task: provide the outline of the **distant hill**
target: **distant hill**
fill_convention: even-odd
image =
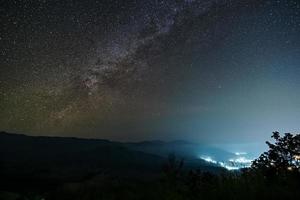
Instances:
[[[179,156],[186,157],[186,167],[199,168],[212,171],[221,169],[213,166],[196,157],[192,157],[193,153],[188,153],[188,151],[193,150],[194,146],[188,143],[180,141],[181,142],[168,143],[161,141],[152,141],[137,143],[127,143],[113,142],[108,140],[94,139],[86,139],[59,137],[44,137],[30,136],[0,132],[0,174],[1,180],[0,187],[7,190],[11,188],[19,187],[25,190],[28,187],[36,188],[36,186],[43,187],[43,183],[47,189],[60,183],[85,180],[100,174],[122,177],[126,176],[131,177],[153,176],[153,174],[160,174],[163,163],[167,161],[166,156],[173,152]]]
[[[0,174],[1,180],[0,187],[1,189],[12,186],[21,185],[24,187],[23,183],[38,184],[49,184],[70,181],[79,181],[88,178],[97,174],[123,175],[142,174],[155,172],[159,172],[164,159],[158,156],[131,150],[125,147],[121,143],[111,142],[107,140],[70,138],[56,137],[36,137],[17,134],[12,134],[0,132]]]

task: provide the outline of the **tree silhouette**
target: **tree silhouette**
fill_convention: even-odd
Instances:
[[[269,147],[268,151],[263,153],[259,158],[254,161],[251,168],[255,170],[259,170],[264,173],[268,175],[281,175],[286,174],[291,172],[296,173],[300,173],[300,134],[296,134],[294,135],[290,133],[286,133],[282,137],[279,132],[273,132],[272,138],[275,140],[275,143],[266,142]]]

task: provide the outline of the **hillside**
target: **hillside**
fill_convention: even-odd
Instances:
[[[150,177],[152,178],[160,174],[163,164],[167,162],[167,155],[173,152],[179,156],[185,158],[185,168],[199,168],[209,171],[218,171],[220,168],[215,167],[188,153],[184,143],[169,143],[161,142],[160,149],[155,142],[129,143],[121,143],[98,139],[86,139],[59,137],[42,137],[28,136],[20,134],[13,134],[2,132],[0,134],[0,175],[4,181],[0,182],[0,187],[5,190],[13,188],[25,190],[26,187],[43,189],[44,188],[55,187],[61,183],[86,180],[99,175],[135,178]],[[178,152],[174,152],[171,147],[176,144]],[[31,184],[23,184],[28,182]]]
[[[10,134],[2,132],[0,135],[0,176],[2,180],[0,184],[1,189],[9,189],[11,186],[16,187],[19,185],[24,187],[24,183],[29,183],[27,186],[37,186],[42,187],[44,183],[48,189],[49,184],[54,186],[58,183],[84,180],[99,174],[120,175],[125,176],[141,174],[158,173],[162,164],[164,159],[158,156],[136,151],[130,150],[119,143],[105,140],[84,139],[55,137],[35,137],[16,134]]]

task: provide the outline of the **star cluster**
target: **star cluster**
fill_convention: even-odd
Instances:
[[[257,127],[266,132],[278,120],[270,115],[291,115],[282,120],[282,127],[296,128],[299,95],[295,93],[300,85],[299,54],[300,11],[299,2],[290,0],[267,1],[207,0],[90,0],[84,1],[68,0],[64,1],[48,0],[23,1],[13,0],[2,3],[1,10],[0,53],[1,57],[0,78],[0,128],[7,131],[22,132],[37,135],[67,135],[85,137],[109,138],[121,140],[135,140],[149,138],[195,138],[209,141],[211,135],[220,137],[222,141],[239,135],[243,139]],[[256,137],[264,137],[258,132]]]

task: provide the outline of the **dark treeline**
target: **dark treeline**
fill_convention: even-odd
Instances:
[[[187,170],[184,166],[184,160],[176,158],[175,154],[171,154],[163,166],[160,175],[156,177],[148,178],[152,176],[140,177],[129,177],[124,178],[103,174],[99,174],[89,179],[79,182],[75,182],[65,183],[54,189],[37,193],[31,192],[23,193],[22,195],[8,192],[2,192],[0,199],[22,199],[85,200],[97,200],[101,199],[110,200],[149,200],[160,199],[165,200],[234,199],[300,199],[300,134],[293,135],[288,133],[281,136],[278,132],[274,132],[272,137],[275,141],[274,143],[268,142],[269,150],[263,153],[259,158],[255,160],[250,168],[244,169],[237,171],[225,171],[216,173],[208,172],[201,170]]]

